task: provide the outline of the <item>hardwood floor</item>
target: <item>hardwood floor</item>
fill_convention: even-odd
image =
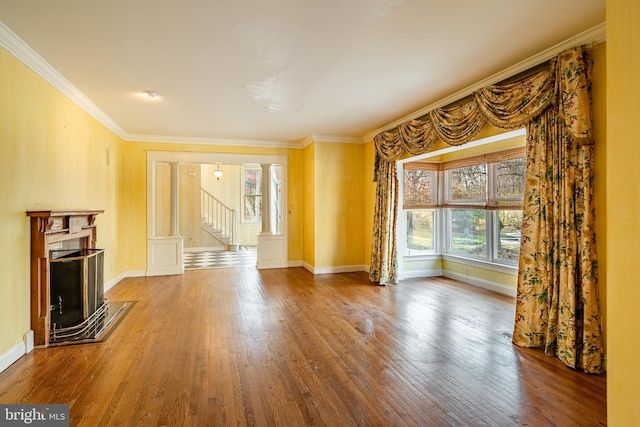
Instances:
[[[442,278],[405,280],[400,285],[381,287],[370,284],[365,273],[314,276],[301,268],[259,271],[253,268],[186,271],[184,276],[125,279],[106,294],[111,301],[137,301],[105,343],[37,349],[0,374],[0,403],[62,403],[71,404],[71,426],[222,426],[229,425],[288,426],[321,425],[334,426],[583,426],[606,425],[606,376],[589,375],[570,369],[540,351],[515,347],[510,340],[514,314],[513,299]]]

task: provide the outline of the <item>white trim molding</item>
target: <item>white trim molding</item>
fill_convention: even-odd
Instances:
[[[304,268],[306,269],[315,275],[356,272],[368,272],[367,266],[362,265],[335,266],[318,267],[314,267],[307,263],[304,263]]]
[[[8,350],[1,355],[0,356],[0,372],[2,372],[26,354],[26,347],[24,342],[17,343]]]
[[[126,278],[133,277],[146,277],[146,270],[131,270],[120,274],[111,280],[104,284],[104,293],[111,289],[121,281]]]

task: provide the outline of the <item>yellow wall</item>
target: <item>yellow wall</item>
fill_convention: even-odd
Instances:
[[[606,64],[607,83],[606,176],[606,254],[607,310],[607,389],[608,426],[640,426],[640,321],[638,316],[640,304],[640,263],[637,256],[640,237],[640,169],[637,164],[640,159],[640,79],[640,3],[636,0],[607,0],[607,41]]]
[[[0,233],[3,243],[0,247],[0,269],[3,273],[0,282],[0,301],[4,302],[0,314],[0,355],[22,341],[23,334],[30,329],[30,274],[29,270],[30,236],[29,220],[26,215],[26,210],[74,209],[105,209],[105,214],[97,216],[98,246],[105,248],[105,277],[109,280],[123,270],[117,254],[121,243],[117,237],[119,233],[119,193],[121,186],[118,177],[121,166],[121,140],[4,50],[0,49],[0,189]]]
[[[288,198],[287,206],[288,220],[288,256],[289,260],[294,261],[304,260],[304,229],[305,225],[304,218],[305,212],[304,199],[307,189],[305,181],[305,162],[303,150],[289,150],[288,180],[287,194]]]
[[[443,260],[439,257],[435,259],[429,259],[425,260],[419,259],[408,259],[403,261],[402,266],[404,274],[410,275],[413,271],[423,275],[425,271],[437,271],[443,269]]]
[[[147,207],[146,184],[147,177],[146,164],[147,159],[145,150],[140,150],[138,144],[127,142],[122,145],[120,160],[119,178],[118,182],[119,190],[119,206],[117,211],[119,228],[118,239],[119,245],[116,255],[120,269],[118,273],[137,270],[141,271],[146,269],[147,233]],[[104,278],[108,280],[109,276]]]
[[[484,280],[489,282],[507,286],[515,289],[517,285],[517,275],[506,273],[496,271],[448,260],[442,259],[442,267],[443,271],[447,271],[470,277]]]
[[[363,152],[364,148],[362,144],[314,142],[315,172],[315,208],[314,213],[315,227],[315,267],[363,266],[363,203],[364,199],[363,188]]]
[[[303,196],[304,212],[304,224],[303,231],[304,237],[303,241],[304,251],[303,261],[311,267],[315,266],[315,219],[314,215],[315,211],[315,178],[314,174],[315,156],[315,144],[312,143],[305,147],[303,152],[304,172],[304,192]]]

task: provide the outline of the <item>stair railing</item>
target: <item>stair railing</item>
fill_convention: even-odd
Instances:
[[[230,250],[237,250],[238,246],[239,211],[230,208],[203,188],[201,188],[201,225],[204,230],[228,246]]]

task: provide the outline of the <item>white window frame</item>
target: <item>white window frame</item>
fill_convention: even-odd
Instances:
[[[403,220],[405,229],[404,236],[404,256],[416,256],[431,255],[438,252],[439,243],[439,228],[438,226],[439,222],[438,218],[440,209],[436,208],[426,208],[424,209],[402,209],[403,214]],[[406,219],[406,213],[412,211],[426,211],[429,210],[433,212],[432,227],[432,243],[433,241],[432,249],[421,250],[408,248],[408,239]]]
[[[448,207],[435,207],[434,224],[434,252],[422,254],[413,253],[407,256],[406,239],[406,218],[405,209],[400,205],[398,211],[398,221],[396,235],[396,241],[400,260],[406,261],[422,259],[433,259],[437,258],[459,262],[473,266],[508,274],[517,274],[518,269],[517,262],[502,260],[497,257],[498,240],[500,231],[494,224],[498,224],[497,215],[499,210],[486,209],[484,204],[476,206],[480,209],[485,209],[487,227],[486,231],[487,257],[471,257],[450,252],[450,227],[447,218],[450,214]],[[403,200],[404,164],[410,162],[429,159],[451,152],[459,150],[461,147],[450,147],[421,156],[402,160],[397,162],[399,182],[399,201]],[[465,144],[464,148],[470,148],[526,134],[524,128]],[[438,205],[443,206],[446,184],[444,171],[440,171],[438,179]],[[487,167],[487,183],[496,175],[494,165]],[[487,199],[494,195],[488,193],[494,190],[487,184]],[[399,274],[402,274],[403,262],[399,262]],[[472,209],[475,204],[465,204],[465,208]],[[500,202],[517,201],[509,199],[501,199]]]
[[[259,166],[247,165],[243,165],[242,169],[241,178],[242,204],[241,219],[241,223],[248,224],[254,224],[261,223],[262,219],[262,207],[260,213],[255,219],[245,219],[246,203],[246,196],[260,196],[262,206],[262,179],[265,179],[262,176],[262,168]],[[249,195],[245,194],[245,183],[246,177],[244,172],[248,170],[255,170],[260,171],[260,185],[257,186],[257,190],[259,193],[253,195]]]

